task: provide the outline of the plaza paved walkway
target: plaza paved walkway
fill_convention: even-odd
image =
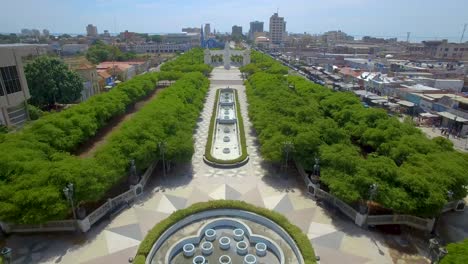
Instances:
[[[261,160],[258,145],[247,114],[247,104],[245,92],[238,69],[234,68],[228,71],[222,68],[215,68],[212,74],[212,84],[194,136],[195,140],[195,153],[191,163],[178,166],[164,178],[157,172],[153,175],[154,179],[141,199],[112,219],[103,221],[86,234],[28,235],[24,236],[12,235],[6,243],[15,250],[15,263],[110,263],[114,264],[127,263],[129,258],[134,256],[140,242],[152,227],[172,212],[197,202],[215,199],[228,199],[241,200],[277,211],[283,214],[306,233],[324,264],[341,263],[353,264],[372,263],[397,263],[425,263],[418,251],[407,235],[395,236],[385,235],[360,228],[337,212],[318,206],[314,200],[305,194],[301,182],[297,181],[293,169],[288,172],[281,172]],[[216,88],[228,86],[238,89],[240,105],[246,129],[248,150],[250,157],[249,163],[239,168],[229,169],[213,168],[205,164],[202,159],[207,139],[208,128],[213,107]],[[156,186],[160,186],[161,190],[157,191]],[[393,249],[387,245],[395,245]],[[413,254],[403,253],[404,250]]]

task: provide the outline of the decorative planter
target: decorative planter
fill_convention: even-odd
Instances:
[[[213,229],[207,229],[205,232],[205,236],[206,240],[211,242],[215,240],[216,240],[217,235],[215,230]]]
[[[230,248],[230,244],[231,242],[230,238],[226,237],[221,237],[219,240],[219,244],[221,249],[226,250],[228,250]]]
[[[210,242],[206,242],[208,241],[201,243],[202,254],[205,255],[211,255],[213,252],[213,244]]]
[[[195,251],[195,246],[192,244],[185,244],[183,247],[183,253],[185,257],[192,257],[194,255]]]
[[[205,264],[207,263],[206,259],[202,256],[198,256],[194,257],[192,264],[193,263],[194,264]]]
[[[243,240],[244,238],[244,231],[241,229],[234,229],[233,232],[234,240],[239,241]]]
[[[239,255],[246,255],[248,252],[248,244],[246,242],[242,241],[241,241],[236,244],[236,250]]]
[[[255,264],[257,263],[257,259],[254,255],[250,254],[249,254],[245,256],[244,259],[244,264]]]
[[[267,250],[267,245],[264,243],[257,243],[255,246],[257,256],[261,257],[266,256]]]
[[[219,259],[219,264],[231,264],[232,262],[231,263],[231,258],[227,255],[222,255]]]

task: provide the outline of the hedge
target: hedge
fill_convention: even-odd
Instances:
[[[241,152],[241,156],[235,159],[231,160],[222,160],[215,158],[211,155],[211,151],[213,140],[215,125],[216,117],[216,113],[218,105],[219,95],[219,88],[216,92],[215,104],[214,105],[209,128],[207,143],[205,146],[205,158],[209,161],[218,164],[222,164],[226,165],[233,164],[233,165],[241,162],[247,159],[248,155],[247,150],[245,133],[243,120],[240,108],[240,104],[238,98],[238,92],[234,88],[234,92],[236,100],[236,112],[238,125],[240,136]]]
[[[214,200],[212,201],[196,203],[187,208],[176,211],[168,217],[157,224],[150,230],[140,245],[133,263],[138,264],[144,264],[154,244],[157,240],[167,229],[181,220],[194,214],[205,211],[217,209],[234,209],[243,210],[255,213],[271,220],[283,228],[293,239],[300,250],[306,264],[312,264],[316,263],[314,250],[308,238],[298,227],[291,223],[289,221],[286,217],[279,213],[268,209],[255,206],[242,201],[228,200]]]
[[[81,104],[59,113],[44,116],[20,132],[3,135],[0,144],[0,220],[17,224],[34,224],[54,220],[62,220],[70,216],[70,208],[63,196],[62,189],[68,181],[75,184],[75,202],[96,202],[105,198],[111,187],[125,180],[130,159],[134,159],[140,171],[144,170],[153,159],[159,159],[158,141],[166,141],[166,159],[176,161],[189,160],[193,152],[193,141],[192,134],[210,81],[200,73],[191,73],[187,74],[168,72],[144,74],[116,87],[114,91],[93,97]],[[116,114],[122,113],[131,102],[147,94],[159,78],[166,79],[180,79],[137,113],[109,138],[107,144],[98,149],[94,157],[82,158],[74,156],[68,152],[95,133],[107,120]]]

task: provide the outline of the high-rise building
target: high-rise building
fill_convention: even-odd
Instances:
[[[32,32],[32,36],[38,38],[40,37],[40,31],[37,29],[32,29],[31,32]]]
[[[45,29],[43,29],[42,33],[43,31],[43,36],[47,38],[48,38],[50,34],[49,30]]]
[[[241,37],[242,35],[242,27],[240,26],[235,25],[233,26],[232,27],[232,34],[231,32],[232,37]]]
[[[259,33],[264,31],[264,23],[259,21],[252,21],[254,22],[250,22],[249,39],[253,40],[255,35],[255,33]]]
[[[86,26],[87,36],[92,37],[97,37],[98,35],[97,27],[91,24],[88,24],[87,28]]]
[[[207,37],[208,36],[211,34],[210,24],[208,23],[206,23],[204,29],[204,33]]]
[[[284,21],[284,17],[280,17],[279,18],[278,13],[274,13],[270,18],[269,31],[270,29],[270,39],[273,44],[282,44],[284,41],[285,36],[286,38],[286,22]]]

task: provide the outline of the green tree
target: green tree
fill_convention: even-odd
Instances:
[[[70,71],[64,63],[58,59],[46,56],[42,56],[37,58],[32,62],[26,65],[25,70],[26,77],[31,95],[30,103],[40,108],[46,108],[52,106],[57,103],[71,103],[75,102],[80,98],[83,87],[82,79],[80,77],[76,72]]]

